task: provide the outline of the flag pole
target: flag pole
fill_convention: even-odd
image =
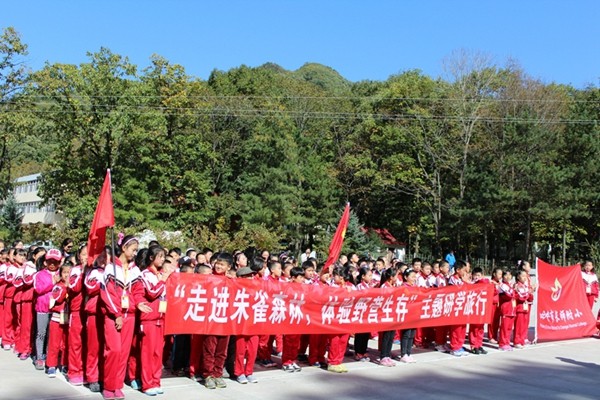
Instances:
[[[534,335],[533,344],[537,344],[538,340],[538,317],[539,313],[538,309],[539,303],[539,298],[538,294],[539,290],[539,281],[540,283],[539,274],[538,262],[539,258],[535,256],[536,276],[536,286],[534,299],[535,301],[535,309],[536,311],[534,316],[535,318],[534,331]]]

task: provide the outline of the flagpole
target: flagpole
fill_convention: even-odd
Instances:
[[[537,344],[538,340],[538,317],[539,313],[538,309],[539,303],[539,297],[538,295],[540,278],[539,280],[539,273],[538,262],[539,258],[535,256],[536,276],[536,280],[535,299],[535,310],[536,310],[535,314],[534,335],[533,344]]]

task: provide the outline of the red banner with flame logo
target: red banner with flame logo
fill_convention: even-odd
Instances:
[[[558,340],[578,338],[593,335],[596,331],[596,321],[586,298],[585,289],[582,278],[580,265],[565,267],[554,266],[538,259],[537,267],[539,284],[538,292],[537,323],[538,340]]]

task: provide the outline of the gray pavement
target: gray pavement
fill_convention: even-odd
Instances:
[[[471,355],[459,358],[429,350],[417,349],[413,354],[417,360],[417,364],[399,364],[391,369],[373,364],[355,362],[349,357],[345,360],[350,373],[336,374],[312,367],[305,367],[301,372],[287,373],[279,369],[263,369],[257,366],[255,374],[260,383],[243,385],[230,380],[226,389],[209,390],[190,379],[165,375],[162,381],[165,394],[155,398],[184,400],[193,399],[233,399],[256,400],[285,399],[416,399],[420,400],[433,399],[600,399],[598,380],[600,376],[600,340],[594,337],[568,341],[541,343],[511,352],[499,352],[495,346],[486,345],[489,355]],[[20,361],[12,352],[0,351],[0,399],[74,400],[101,399],[101,395],[92,393],[83,387],[73,387],[61,376],[51,380],[43,372],[35,370],[30,361]],[[124,391],[127,399],[148,399],[149,397],[126,386]],[[377,343],[373,340],[370,344],[372,354],[376,354]],[[394,345],[394,353],[400,350]]]

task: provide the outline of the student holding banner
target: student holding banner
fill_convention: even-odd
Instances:
[[[599,284],[597,275],[596,275],[594,266],[592,260],[585,260],[582,265],[582,277],[584,282],[585,288],[586,297],[592,310],[595,302],[598,297],[599,289]]]

